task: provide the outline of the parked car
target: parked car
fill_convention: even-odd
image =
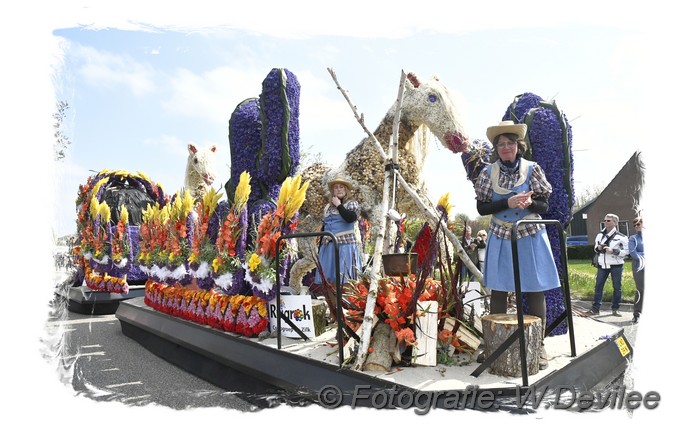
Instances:
[[[576,246],[589,245],[588,239],[588,235],[576,235],[574,236],[567,236],[566,241],[566,245],[569,246]]]

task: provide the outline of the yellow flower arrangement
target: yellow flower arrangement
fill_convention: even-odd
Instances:
[[[449,218],[452,212],[454,205],[451,204],[450,199],[450,194],[448,192],[441,196],[437,203],[436,207],[438,211],[444,215],[445,220]]]
[[[262,261],[258,254],[256,253],[252,253],[249,260],[248,259],[248,264],[250,271],[255,272]]]

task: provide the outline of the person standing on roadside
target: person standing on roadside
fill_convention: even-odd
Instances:
[[[634,222],[636,233],[629,238],[628,245],[629,252],[632,259],[632,268],[633,276],[637,291],[637,297],[634,306],[634,310],[632,322],[636,324],[639,320],[641,314],[643,302],[644,288],[644,273],[645,263],[643,237],[642,233],[643,227],[643,221],[641,217],[637,217]]]
[[[478,268],[482,273],[484,270],[484,262],[486,254],[486,246],[487,232],[484,230],[479,230],[477,234],[478,262]]]
[[[629,254],[628,245],[628,238],[623,234],[618,231],[619,218],[616,214],[610,213],[604,217],[604,228],[596,235],[594,251],[598,254],[597,260],[598,264],[596,279],[594,300],[591,309],[585,314],[588,316],[599,315],[603,296],[604,286],[610,274],[611,275],[613,286],[612,315],[616,317],[621,317],[619,310],[622,294],[622,277],[624,262],[624,258]]]
[[[469,226],[465,226],[463,237],[461,241],[461,245],[472,262],[476,267],[479,267],[478,260],[478,240],[472,238],[472,228]],[[472,280],[472,275],[467,267],[463,262],[461,272],[461,276],[462,280],[466,281]]]

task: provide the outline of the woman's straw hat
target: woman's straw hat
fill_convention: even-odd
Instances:
[[[524,139],[526,135],[527,129],[527,124],[515,124],[513,121],[509,120],[507,121],[501,121],[498,125],[487,127],[487,136],[489,141],[493,143],[494,139],[499,135],[507,133],[519,135],[517,136],[521,139]]]
[[[327,184],[328,186],[329,191],[333,194],[333,185],[337,183],[343,184],[348,190],[352,190],[353,189],[353,185],[351,181],[345,177],[341,175],[338,175],[333,178],[329,180]]]

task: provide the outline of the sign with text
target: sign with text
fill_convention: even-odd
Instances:
[[[310,295],[281,295],[281,309],[282,315],[288,319],[309,338],[315,337],[315,331],[312,313],[312,301]],[[277,327],[277,318],[278,314],[276,298],[268,301],[268,311],[270,332],[275,334]],[[281,326],[282,336],[297,338],[302,338],[282,317]]]

